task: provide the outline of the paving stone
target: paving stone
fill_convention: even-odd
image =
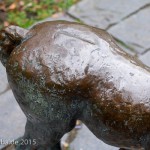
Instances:
[[[68,12],[73,16],[80,19],[82,21],[87,24],[91,25],[105,29],[109,26],[120,21],[127,16],[150,2],[149,0],[115,0],[115,3],[114,0],[83,0],[70,8]]]
[[[0,140],[8,141],[9,142],[16,139],[24,134],[24,132],[26,120],[25,116],[21,110],[13,95],[11,90],[10,90],[5,93],[1,95],[0,96]],[[0,149],[1,148],[5,145],[0,145]]]
[[[5,92],[5,88],[6,89],[8,85],[6,73],[5,69],[1,63],[0,61],[0,92],[1,94],[4,90]]]
[[[140,60],[145,64],[150,67],[150,51],[147,52],[139,57]]]
[[[83,124],[81,129],[79,130],[77,135],[73,142],[70,145],[70,150],[118,150],[118,148],[111,146],[108,145],[101,141],[97,138],[96,137],[87,127]]]
[[[113,27],[108,30],[109,32],[110,33],[118,39],[122,41],[128,45],[130,47],[139,53],[141,53],[147,49],[150,48],[150,25],[149,27],[150,19],[150,6],[148,6],[148,7],[142,10],[135,14],[123,21]]]

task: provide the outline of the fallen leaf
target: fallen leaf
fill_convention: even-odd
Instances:
[[[8,9],[11,10],[12,10],[16,9],[17,5],[14,3],[10,5]]]
[[[5,11],[6,11],[6,7],[4,2],[0,2],[0,10]]]
[[[9,26],[9,22],[5,21],[4,24],[5,27]]]
[[[33,3],[31,2],[27,4],[26,7],[30,7],[33,6]]]
[[[62,143],[64,147],[67,147],[65,148],[69,147],[69,143],[63,142],[65,143]]]
[[[53,18],[58,18],[64,15],[62,14],[64,13],[56,13],[51,16]]]
[[[24,1],[20,1],[19,4],[20,6],[24,6],[25,2],[24,4]]]

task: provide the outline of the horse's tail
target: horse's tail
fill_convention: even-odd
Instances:
[[[20,27],[11,25],[0,31],[0,59],[3,65],[5,66],[10,55],[14,48],[19,45],[24,38],[25,38],[28,31],[28,30],[21,28]]]

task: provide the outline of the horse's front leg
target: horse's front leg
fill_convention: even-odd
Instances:
[[[61,150],[60,141],[61,138],[66,132],[60,129],[56,127],[56,128],[51,127],[51,125],[46,123],[38,122],[38,123],[27,121],[25,131],[25,133],[23,137],[18,139],[16,143],[16,149],[14,150]]]

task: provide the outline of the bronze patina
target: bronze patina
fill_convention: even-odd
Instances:
[[[10,26],[2,30],[0,34],[0,47],[1,60],[6,69],[9,83],[17,101],[27,118],[27,122],[25,132],[23,139],[27,139],[33,142],[27,145],[16,145],[16,149],[21,150],[29,149],[46,150],[60,150],[60,145],[59,143],[62,136],[74,128],[77,119],[81,120],[96,136],[107,144],[126,149],[140,149],[150,150],[150,68],[144,65],[137,59],[129,55],[116,45],[114,40],[106,31],[85,25],[66,21],[54,21],[37,24],[29,30],[14,26]],[[36,145],[34,142],[36,138]]]

